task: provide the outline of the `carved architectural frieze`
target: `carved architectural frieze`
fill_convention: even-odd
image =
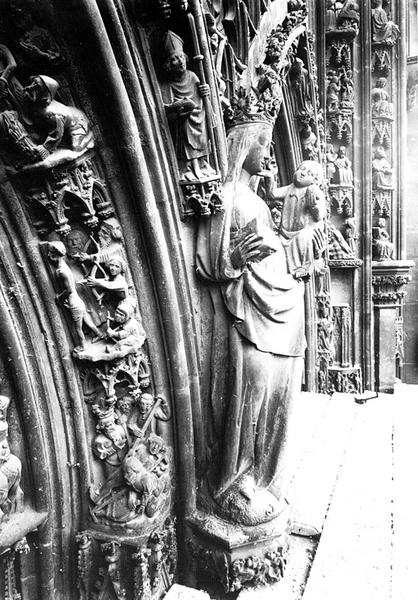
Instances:
[[[163,525],[154,529],[152,533],[147,536],[137,537],[129,541],[114,536],[107,538],[97,532],[88,530],[81,532],[77,535],[78,547],[78,587],[81,598],[87,600],[111,597],[122,600],[128,597],[155,600],[160,599],[173,583],[177,562],[175,523],[172,519],[167,519]]]
[[[361,368],[357,366],[345,368],[341,367],[330,367],[328,373],[329,379],[328,388],[330,393],[336,392],[341,393],[362,393],[363,389]]]
[[[372,280],[373,290],[373,300],[375,304],[385,304],[400,303],[407,293],[404,288],[411,281],[411,276],[409,272],[410,266],[406,265],[406,273],[405,268],[401,268],[399,273],[394,260],[388,264],[378,263],[373,270],[373,276]],[[380,269],[376,266],[380,264]]]

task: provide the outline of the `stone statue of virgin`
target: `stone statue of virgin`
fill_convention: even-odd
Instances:
[[[286,449],[293,402],[300,390],[305,347],[304,324],[304,283],[291,275],[283,246],[273,227],[273,221],[268,206],[250,187],[250,179],[261,172],[271,140],[272,126],[264,122],[251,122],[234,126],[228,134],[229,169],[224,187],[225,211],[200,224],[198,234],[196,260],[198,275],[206,281],[210,291],[213,309],[210,394],[207,417],[207,439],[209,462],[207,487],[217,514],[230,521],[250,526],[269,521],[279,515],[285,507],[286,467]]]

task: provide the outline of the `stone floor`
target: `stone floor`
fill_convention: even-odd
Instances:
[[[418,386],[398,385],[393,395],[382,394],[362,405],[357,404],[352,395],[335,394],[331,397],[317,394],[302,394],[296,408],[291,450],[293,479],[289,491],[295,521],[315,526],[321,534],[317,539],[293,535],[285,576],[281,582],[269,588],[241,591],[236,600],[417,600],[418,594],[416,581],[418,532],[418,432]]]
[[[418,459],[418,386],[398,385],[394,395],[382,394],[362,405],[356,404],[353,396],[336,394],[332,398],[303,394],[297,408],[293,448],[294,474],[290,494],[295,520],[315,525],[321,532],[319,540],[293,536],[287,571],[283,581],[269,589],[240,592],[239,600],[411,600],[418,598],[415,575],[417,559],[418,523],[416,516],[418,505],[417,465]]]

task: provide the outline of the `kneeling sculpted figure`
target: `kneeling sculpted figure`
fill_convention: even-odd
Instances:
[[[292,276],[280,238],[274,233],[272,217],[266,203],[248,187],[251,177],[261,172],[271,140],[272,126],[264,122],[253,122],[236,125],[228,133],[229,169],[224,189],[225,212],[212,217],[210,222],[200,222],[196,258],[198,274],[208,282],[214,313],[210,402],[212,428],[208,428],[208,446],[210,465],[208,472],[207,489],[214,502],[214,511],[227,520],[249,526],[269,521],[281,513],[287,503],[285,498],[286,470],[286,448],[293,401],[300,390],[305,347],[304,326],[304,282]]]

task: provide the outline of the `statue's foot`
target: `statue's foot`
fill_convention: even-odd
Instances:
[[[217,511],[219,515],[229,521],[248,526],[254,526],[270,521],[279,515],[282,507],[280,503],[274,495],[267,489],[258,487],[251,476],[244,476],[216,499],[218,507]]]

